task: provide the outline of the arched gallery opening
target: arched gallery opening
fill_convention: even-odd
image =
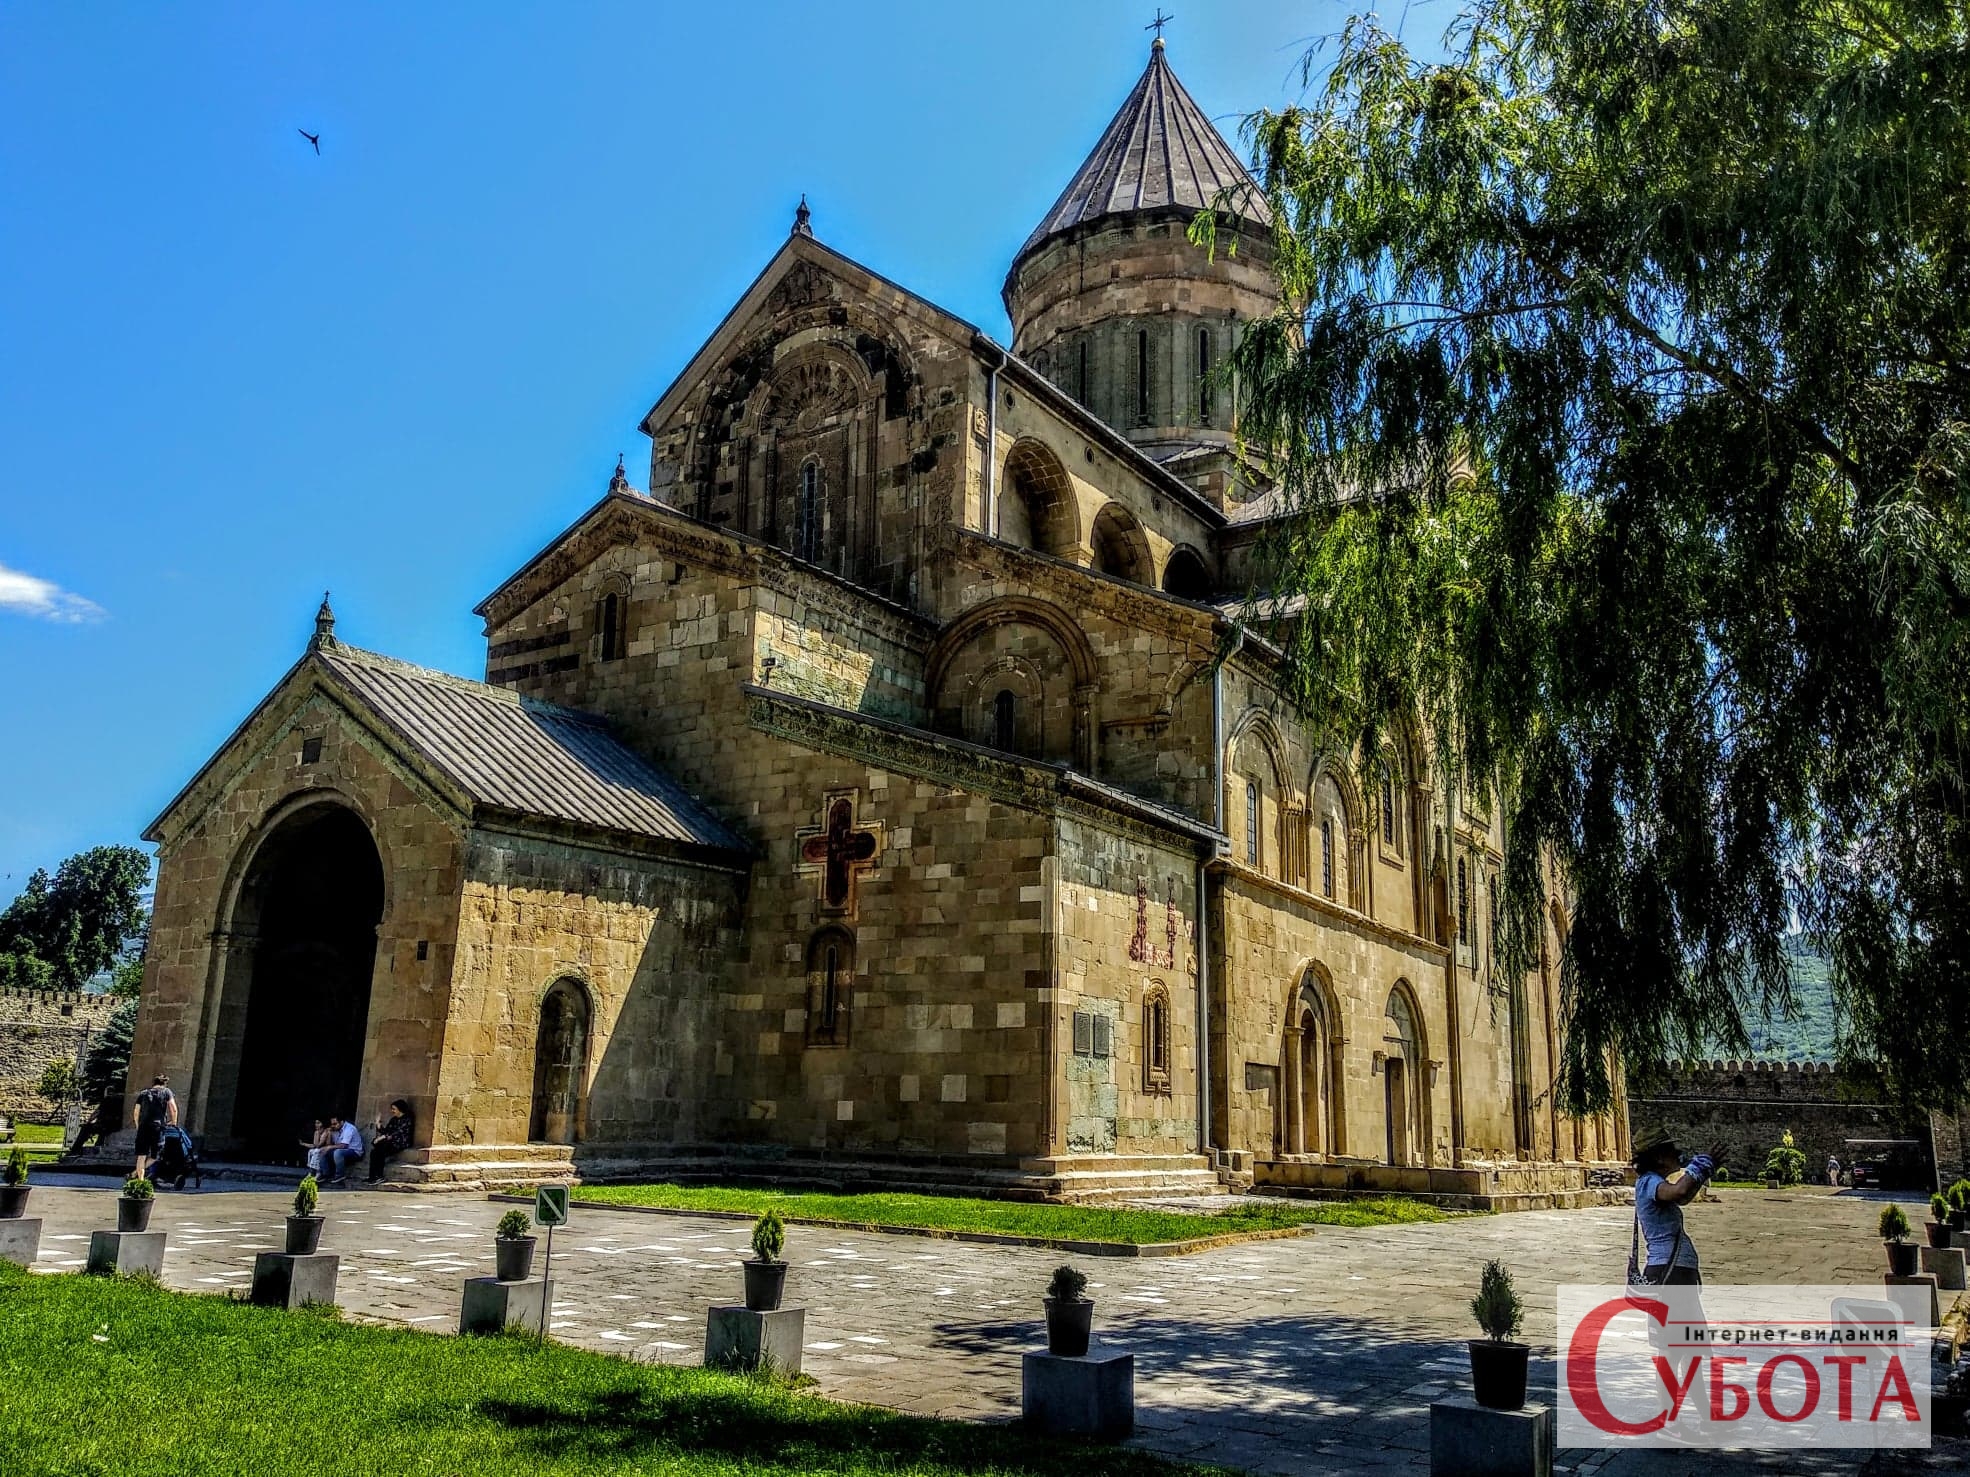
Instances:
[[[315,1118],[357,1112],[377,940],[384,903],[384,873],[378,851],[361,817],[340,804],[326,803],[305,808],[283,820],[258,848],[242,883],[233,926],[235,940],[251,940],[251,969],[230,1125],[236,1147],[281,1162],[294,1159]]]

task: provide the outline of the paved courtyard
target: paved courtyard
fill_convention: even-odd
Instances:
[[[1383,1229],[1320,1228],[1305,1236],[1167,1259],[1079,1258],[1097,1302],[1096,1333],[1137,1353],[1138,1446],[1258,1473],[1427,1472],[1429,1401],[1468,1384],[1469,1299],[1487,1257],[1505,1261],[1528,1303],[1527,1339],[1549,1350],[1555,1336],[1554,1286],[1563,1281],[1618,1281],[1627,1255],[1631,1215],[1620,1208],[1489,1216]],[[788,1301],[808,1306],[806,1369],[831,1396],[959,1419],[1004,1419],[1017,1413],[1020,1352],[1041,1342],[1040,1295],[1059,1252],[790,1226]],[[580,1209],[555,1239],[553,1333],[564,1341],[651,1361],[698,1363],[707,1302],[737,1300],[748,1226],[735,1220]],[[339,1300],[348,1313],[443,1332],[455,1328],[462,1278],[491,1272],[493,1223],[507,1207],[470,1196],[328,1191],[323,1249],[343,1256]],[[1878,1283],[1884,1265],[1871,1198],[1807,1192],[1728,1191],[1689,1212],[1709,1281]],[[202,1293],[245,1287],[255,1251],[277,1249],[287,1193],[270,1189],[217,1189],[160,1195],[152,1227],[170,1232],[165,1282]],[[1857,1472],[1970,1470],[1961,1443],[1905,1463],[1868,1466],[1858,1454],[1772,1459],[1562,1453],[1568,1470],[1625,1474],[1736,1471]],[[113,1186],[49,1181],[32,1207],[47,1221],[38,1271],[79,1269],[91,1229],[113,1223]],[[1553,1363],[1535,1358],[1534,1398],[1552,1399]]]

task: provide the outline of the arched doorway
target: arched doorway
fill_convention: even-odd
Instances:
[[[573,1144],[579,1138],[581,1102],[585,1083],[591,1016],[588,994],[579,982],[565,977],[554,984],[542,999],[537,1035],[531,1116],[528,1136],[530,1142]]]
[[[1386,1147],[1387,1163],[1399,1167],[1427,1162],[1427,1118],[1423,1105],[1427,1086],[1423,1071],[1425,1064],[1418,1017],[1406,987],[1399,983],[1389,996],[1384,1027],[1384,1056]]]
[[[377,935],[385,901],[382,861],[363,820],[344,805],[330,802],[308,806],[281,821],[258,849],[244,877],[234,916],[234,935],[253,937],[252,958],[230,1131],[236,1149],[280,1162],[295,1159],[314,1118],[355,1114],[362,1072]]]
[[[1331,1156],[1343,1153],[1344,1133],[1342,1118],[1340,1039],[1330,991],[1318,965],[1309,965],[1288,1008],[1282,1063],[1285,1089],[1281,1094],[1280,1153],[1294,1156],[1311,1155]]]

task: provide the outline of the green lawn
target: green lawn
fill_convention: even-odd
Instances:
[[[541,1349],[520,1338],[466,1339],[344,1323],[330,1316],[259,1309],[221,1297],[188,1295],[133,1281],[29,1274],[0,1262],[0,1468],[12,1477],[143,1477],[175,1471],[217,1477],[331,1473],[338,1477],[475,1474],[569,1477],[632,1473],[690,1477],[816,1473],[994,1477],[1192,1477],[1208,1469],[1168,1465],[1143,1454],[1028,1441],[1015,1427],[938,1422],[837,1403],[760,1380],[639,1364],[551,1343]]]
[[[1142,1245],[1237,1233],[1285,1229],[1308,1225],[1369,1226],[1444,1219],[1442,1213],[1419,1202],[1399,1198],[1330,1202],[1290,1200],[1267,1196],[1247,1196],[1235,1211],[1203,1214],[1098,1206],[1039,1204],[914,1194],[839,1195],[721,1187],[660,1185],[582,1186],[573,1191],[576,1202],[724,1211],[756,1215],[772,1207],[788,1222],[803,1220],[1026,1236],[1045,1239]]]
[[[17,1144],[24,1148],[30,1163],[51,1162],[61,1156],[63,1129],[61,1125],[43,1125],[16,1123],[14,1141],[0,1146],[1,1158]]]

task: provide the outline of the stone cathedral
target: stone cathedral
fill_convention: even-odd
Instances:
[[[205,1151],[288,1158],[310,1117],[414,1104],[417,1147],[391,1169],[399,1182],[468,1185],[546,1177],[717,1176],[1083,1199],[1234,1184],[1425,1193],[1494,1208],[1582,1202],[1627,1153],[1625,1112],[1570,1119],[1552,1101],[1564,898],[1555,897],[1540,968],[1517,980],[1494,969],[1491,924],[1502,859],[1498,824],[1442,808],[1413,723],[1376,754],[1321,752],[1279,694],[1278,648],[1240,620],[1256,547],[1277,507],[1234,448],[1236,391],[1217,370],[1245,324],[1273,309],[1269,212],[1237,157],[1177,79],[1159,39],[1138,82],[1005,277],[1011,348],[818,240],[803,202],[788,240],[646,414],[647,492],[620,465],[604,496],[484,600],[485,680],[429,671],[346,643],[325,600],[306,652],[154,823],[159,872],[132,1081],[167,1070]],[[1209,255],[1185,237],[1199,208],[1229,201],[1238,250]]]

